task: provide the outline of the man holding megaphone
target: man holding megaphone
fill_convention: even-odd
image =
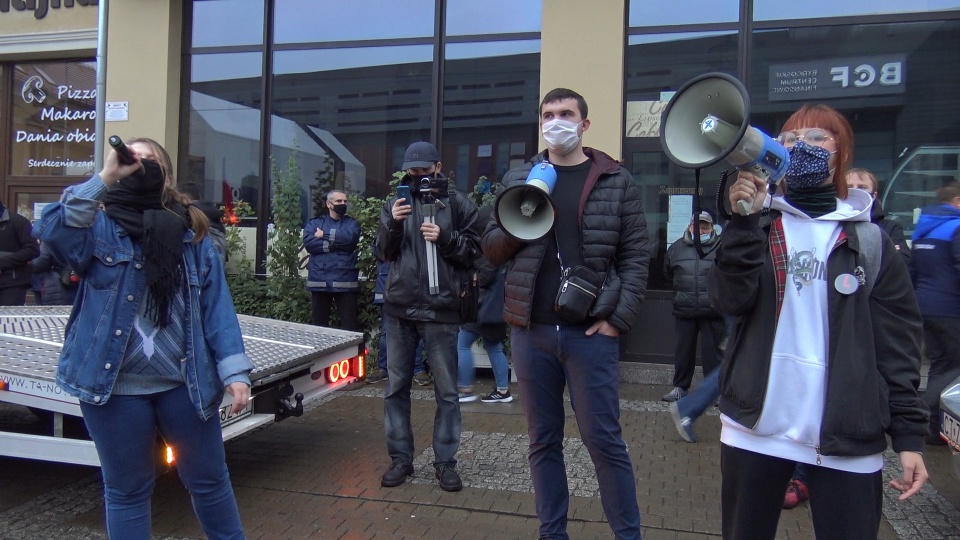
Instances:
[[[504,320],[511,325],[511,349],[530,437],[529,460],[542,538],[568,538],[566,528],[569,497],[562,447],[564,419],[563,390],[567,385],[582,438],[595,462],[605,516],[618,539],[640,539],[640,520],[633,469],[621,435],[618,393],[619,371],[619,334],[628,331],[636,318],[647,284],[649,258],[647,229],[638,190],[629,172],[610,156],[582,145],[582,135],[590,128],[585,98],[570,89],[556,88],[545,95],[540,105],[540,127],[547,150],[504,176],[502,192],[482,240],[483,255],[496,266],[512,261],[506,278]]]

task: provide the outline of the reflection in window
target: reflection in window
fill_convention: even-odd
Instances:
[[[96,64],[92,62],[46,62],[42,63],[17,64],[13,68],[12,125],[10,173],[14,175],[35,176],[82,176],[92,174],[96,139]]]
[[[880,194],[890,187],[902,196],[885,199],[890,201],[887,218],[899,221],[906,232],[913,229],[913,211],[945,181],[955,176],[957,148],[960,144],[960,51],[956,37],[960,27],[960,21],[929,22],[788,28],[756,32],[754,36],[753,76],[748,86],[755,111],[751,122],[775,133],[790,114],[805,103],[826,103],[844,113],[852,125],[855,135],[854,166],[871,170],[880,182]],[[840,53],[836,43],[845,43]]]
[[[255,45],[263,45],[263,28],[264,0],[193,0],[192,48]]]
[[[734,22],[739,20],[739,0],[722,0],[707,2],[700,0],[630,0],[628,17],[629,27],[633,28],[691,24]]]
[[[689,202],[695,190],[694,171],[678,167],[668,160],[662,149],[659,138],[660,114],[674,91],[690,79],[707,72],[719,71],[731,74],[736,74],[737,36],[735,32],[713,32],[707,33],[667,34],[643,36],[629,36],[625,76],[626,92],[624,150],[625,163],[641,190],[650,235],[651,255],[649,287],[653,289],[671,289],[672,285],[663,276],[663,260],[667,247],[668,232],[687,227],[692,210]],[[719,176],[725,167],[722,163],[701,170],[701,204],[704,209],[716,213],[715,197]]]
[[[273,98],[274,127],[285,126],[303,148],[312,148],[315,155],[323,154],[332,157],[333,179],[335,185],[349,191],[364,192],[369,196],[386,196],[391,176],[401,166],[403,149],[410,143],[419,140],[429,140],[431,117],[432,45],[417,46],[281,51],[276,52]],[[278,134],[274,133],[274,148],[289,145],[289,141],[277,140]],[[322,167],[309,165],[312,175]],[[308,183],[317,185],[312,176]]]
[[[497,182],[506,171],[526,161],[537,152],[540,57],[540,40],[530,41],[467,43],[447,44],[446,51],[443,116],[443,146],[441,150],[445,172],[453,173],[458,188],[469,192],[481,177]]]
[[[401,2],[385,2],[381,0],[352,0],[348,2],[340,0],[276,0],[275,23],[275,42],[279,44],[296,43],[326,42],[431,37],[434,33],[435,0],[405,0]]]
[[[846,0],[842,2],[802,2],[792,3],[779,0],[754,0],[754,20],[767,21],[835,17],[844,16],[926,12],[951,10],[960,8],[960,0],[927,0],[920,2],[905,2],[901,0]]]
[[[191,83],[189,98],[188,141],[180,146],[186,149],[186,155],[181,155],[180,184],[198,184],[201,199],[228,206],[238,199],[250,203],[256,212],[259,198],[260,181],[259,177],[261,78],[259,69],[254,73],[243,67],[259,61],[260,53],[237,53],[231,54],[197,55],[193,57],[194,79]],[[220,66],[222,74],[214,79],[210,72],[197,66]],[[237,68],[234,73],[230,73],[229,65]]]
[[[487,0],[481,3],[474,0],[447,0],[446,13],[446,35],[453,36],[487,34],[498,34],[528,32],[540,32],[541,26],[542,0]]]

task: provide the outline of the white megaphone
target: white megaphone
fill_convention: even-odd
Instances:
[[[556,183],[557,174],[552,164],[543,161],[535,164],[528,175],[525,183],[508,188],[498,195],[494,208],[494,216],[501,229],[510,236],[521,241],[530,241],[540,239],[552,230],[556,220],[556,209],[550,195]]]
[[[785,176],[790,162],[789,151],[779,143],[761,131],[749,125],[750,108],[749,95],[739,80],[725,73],[707,73],[685,83],[675,94],[662,113],[660,138],[663,149],[671,160],[681,167],[699,169],[725,159],[739,170],[749,171],[775,185]],[[753,201],[740,200],[738,204],[740,215],[749,215]]]

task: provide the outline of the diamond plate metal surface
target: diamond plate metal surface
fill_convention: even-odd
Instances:
[[[353,332],[249,316],[238,315],[246,351],[254,363],[253,379],[309,363],[322,356],[363,342],[363,334]],[[0,307],[0,371],[52,382],[55,377],[56,365],[64,338],[64,332],[71,308],[67,306]]]

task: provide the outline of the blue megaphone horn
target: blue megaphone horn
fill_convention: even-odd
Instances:
[[[551,232],[557,217],[556,209],[550,195],[556,183],[557,174],[552,164],[545,161],[534,164],[524,184],[516,185],[501,192],[495,201],[494,216],[502,230],[510,236],[521,241],[530,241],[539,239]]]

